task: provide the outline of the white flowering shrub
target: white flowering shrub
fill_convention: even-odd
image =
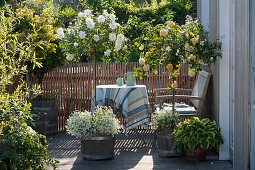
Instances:
[[[97,107],[94,113],[93,118],[94,125],[97,131],[97,133],[102,134],[117,134],[118,130],[119,128],[120,130],[120,125],[118,120],[113,113],[113,110],[109,107]]]
[[[113,113],[112,109],[107,107],[105,107],[99,106],[101,107],[97,107],[93,115],[89,112],[87,111],[83,112],[77,111],[73,112],[73,113],[67,121],[67,132],[72,135],[86,140],[90,138],[91,137],[99,135],[112,135],[117,134],[119,129],[120,129],[120,125],[118,120]]]
[[[116,22],[117,19],[114,13],[108,14],[107,10],[103,10],[102,15],[97,13],[93,14],[93,11],[87,9],[83,12],[80,12],[75,20],[71,23],[69,27],[65,29],[63,28],[57,28],[57,35],[60,40],[61,38],[61,48],[65,51],[67,60],[72,60],[77,61],[81,56],[88,57],[88,61],[91,61],[95,54],[102,61],[116,61],[118,58],[118,54],[125,51],[124,44],[127,40],[122,33],[122,26]]]
[[[160,132],[164,132],[170,129],[172,129],[179,123],[179,119],[177,114],[171,110],[167,110],[161,109],[161,110],[154,111],[156,112],[152,115],[152,126],[154,130]]]
[[[68,133],[79,138],[86,139],[87,139],[94,135],[96,131],[96,129],[94,129],[93,124],[92,117],[91,113],[87,111],[83,112],[78,111],[74,111],[70,117],[67,121],[67,127],[66,125],[67,131]]]

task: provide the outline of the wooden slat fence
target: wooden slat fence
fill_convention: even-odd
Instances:
[[[63,130],[67,119],[72,111],[76,110],[80,110],[82,111],[90,109],[92,93],[93,85],[93,70],[94,68],[93,63],[72,63],[61,68],[57,68],[50,72],[45,74],[42,87],[44,97],[49,98],[57,98],[59,105],[59,120],[58,124],[59,130]],[[138,63],[97,63],[96,70],[96,81],[97,85],[110,84],[116,84],[116,79],[122,77],[125,73],[129,71],[133,71],[134,67],[138,67]],[[169,81],[169,72],[165,70],[164,65],[159,65],[157,69],[158,71],[158,75],[151,75],[146,79],[140,80],[142,79],[137,78],[137,84],[143,84],[147,86],[147,90],[150,103],[153,109],[155,99],[154,92],[154,88],[166,88]],[[194,81],[188,75],[188,69],[187,64],[183,64],[185,65],[181,69],[181,73],[177,79],[178,87],[185,88],[191,88]]]

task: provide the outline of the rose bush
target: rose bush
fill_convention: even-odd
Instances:
[[[83,12],[79,12],[77,17],[66,29],[62,28],[58,28],[57,33],[58,38],[62,40],[61,45],[62,49],[65,51],[67,59],[77,61],[83,56],[87,57],[87,61],[91,61],[96,54],[97,57],[97,61],[119,61],[119,57],[118,54],[125,51],[124,45],[127,40],[123,34],[121,25],[117,23],[117,19],[114,13],[109,14],[107,10],[102,10],[104,11],[100,14],[87,9]]]
[[[165,25],[158,25],[149,29],[147,34],[141,46],[139,46],[144,48],[139,48],[141,52],[139,62],[141,66],[136,69],[137,73],[136,75],[140,74],[142,78],[150,74],[155,74],[159,73],[155,69],[158,64],[163,64],[166,69],[170,71],[169,76],[170,82],[169,80],[168,87],[171,88],[176,88],[179,86],[175,80],[179,75],[180,69],[183,63],[189,63],[189,71],[188,75],[193,77],[200,68],[201,64],[209,65],[216,62],[217,58],[221,57],[221,43],[217,41],[218,42],[209,42],[207,34],[197,20],[194,21],[189,15],[187,18],[185,25],[179,25],[171,20],[166,22]]]

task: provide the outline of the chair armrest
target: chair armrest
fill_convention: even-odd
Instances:
[[[188,92],[192,92],[192,89],[187,89],[179,88],[175,88],[175,91],[181,91]],[[172,89],[168,88],[170,89],[164,88],[157,88],[153,90],[155,91],[154,92],[166,90],[172,91]]]
[[[203,97],[197,96],[183,95],[175,95],[175,98],[178,99],[183,98],[181,99],[185,98],[199,100],[204,101],[205,98]],[[173,98],[173,95],[165,95],[163,96],[157,96],[157,98],[158,100],[171,99]]]

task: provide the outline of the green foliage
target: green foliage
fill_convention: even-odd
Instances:
[[[67,28],[73,21],[80,11],[81,12],[88,8],[101,13],[103,9],[107,9],[110,14],[114,11],[118,20],[117,22],[123,25],[125,25],[124,34],[129,40],[128,51],[122,53],[120,61],[137,61],[139,58],[140,51],[138,50],[137,45],[142,43],[145,34],[148,28],[156,25],[165,23],[165,21],[172,19],[178,23],[183,24],[185,23],[186,15],[192,15],[192,0],[180,0],[146,1],[142,0],[130,1],[103,0],[102,1],[84,0],[77,0],[67,3],[63,0],[59,4],[58,11],[55,16],[55,24],[59,27]],[[82,61],[87,61],[87,56],[81,57]]]
[[[45,73],[50,71],[56,67],[63,66],[66,60],[58,46],[59,43],[54,32],[53,24],[54,8],[52,5],[48,4],[46,0],[27,0],[21,4],[21,8],[18,8],[13,15],[16,16],[14,24],[14,33],[19,34],[19,40],[25,43],[32,42],[36,44],[36,46],[30,46],[33,47],[28,50],[35,51],[35,57],[40,61],[41,65],[35,67],[29,62],[27,63],[29,72],[34,73],[39,79],[40,83]]]
[[[217,125],[215,121],[211,121],[207,118],[205,118],[201,120],[200,121],[198,117],[193,117],[190,119],[188,119],[183,122],[179,123],[172,134],[173,135],[175,140],[174,143],[173,148],[177,147],[177,148],[179,152],[188,148],[192,150],[196,147],[194,146],[200,145],[201,148],[205,150],[210,149],[216,146],[218,146],[224,143],[224,141],[223,137],[220,132],[220,128]]]
[[[30,62],[34,66],[41,66],[40,59],[36,58],[35,55],[34,47],[40,46],[40,42],[34,42],[32,38],[28,36],[27,42],[23,42],[22,36],[21,34],[14,31],[16,18],[12,12],[13,10],[7,5],[4,10],[0,10],[0,88],[0,153],[0,168],[5,169],[11,168],[12,169],[43,169],[43,164],[51,165],[56,169],[56,162],[51,159],[46,151],[46,147],[41,144],[40,140],[43,136],[36,134],[31,128],[27,126],[26,122],[31,119],[29,111],[31,105],[27,102],[27,99],[29,92],[33,92],[33,94],[38,95],[40,91],[38,86],[34,86],[33,88],[29,88],[24,81],[24,74],[27,73],[27,67],[26,63]],[[15,88],[14,92],[8,92],[8,87],[14,84],[13,80],[18,77],[19,81],[19,85]]]
[[[113,4],[113,8],[116,12],[116,16],[118,17],[120,22],[125,23],[127,22],[131,15],[132,16],[136,16],[141,19],[142,23],[143,22],[153,21],[153,25],[161,24],[168,20],[167,15],[170,13],[174,14],[174,21],[175,21],[180,24],[184,24],[186,15],[192,15],[192,2],[194,1],[188,0],[189,1],[180,0],[178,1],[165,1],[148,3],[147,5],[143,5],[139,7],[130,1],[126,3],[124,2],[118,1],[114,3]]]
[[[179,119],[177,114],[171,110],[167,110],[161,109],[162,110],[157,110],[152,116],[152,126],[154,130],[160,133],[168,133],[175,128],[175,126],[179,123]]]

